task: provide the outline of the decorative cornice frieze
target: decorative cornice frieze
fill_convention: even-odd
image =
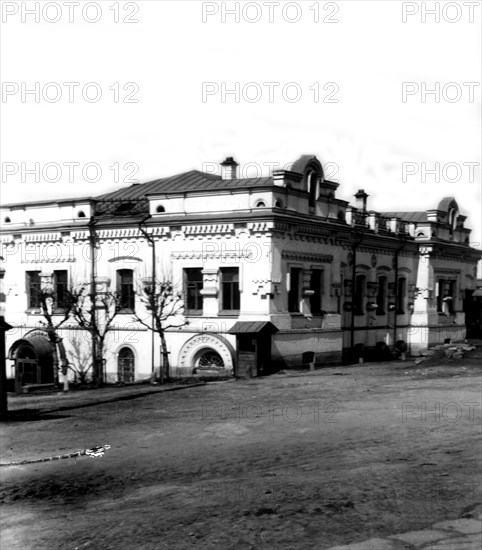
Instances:
[[[211,224],[207,225],[191,225],[182,227],[182,232],[186,235],[198,235],[215,234],[219,234],[234,233],[234,224]]]
[[[322,254],[304,253],[300,251],[282,251],[282,257],[287,260],[308,261],[323,263],[329,263],[333,262],[333,255]]]
[[[245,250],[224,250],[226,249],[212,251],[208,250],[204,251],[189,251],[171,252],[171,258],[175,260],[196,260],[217,259],[230,260],[234,259],[238,261],[242,259],[252,259],[254,255],[253,251],[249,248]]]
[[[51,233],[27,233],[23,234],[23,238],[24,242],[47,242],[62,241],[61,232],[53,232]]]
[[[67,256],[51,258],[47,257],[42,257],[40,261],[37,257],[32,259],[25,257],[21,258],[20,263],[25,264],[29,264],[58,263],[72,263],[78,261],[75,257],[71,255]]]

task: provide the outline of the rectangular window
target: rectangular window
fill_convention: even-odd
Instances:
[[[310,301],[311,311],[312,315],[320,315],[322,310],[323,279],[323,271],[316,269],[312,271],[311,277],[310,288],[315,293],[310,297]]]
[[[455,312],[454,304],[455,282],[456,281],[450,280],[439,279],[437,286],[437,311],[440,313],[451,314]]]
[[[203,285],[203,281],[202,268],[188,268],[184,270],[184,285],[186,313],[189,314],[202,314],[203,304],[201,292]]]
[[[364,304],[366,289],[366,277],[363,275],[357,275],[355,279],[354,309],[355,315],[364,315]]]
[[[40,271],[27,271],[26,274],[27,303],[27,307],[30,309],[39,308],[40,306],[40,294],[41,286],[40,275]]]
[[[442,279],[437,280],[437,289],[436,287],[437,294],[436,299],[437,297],[437,312],[442,313],[443,313],[443,297],[444,282],[446,282]]]
[[[455,313],[454,301],[455,297],[455,281],[451,280],[446,282],[448,282],[448,289],[446,299],[447,297],[447,312],[451,314]]]
[[[58,270],[54,272],[54,284],[55,306],[56,308],[65,309],[67,301],[68,281],[68,270]]]
[[[226,311],[239,311],[240,307],[239,277],[239,272],[238,268],[221,268],[221,310]]]
[[[403,314],[405,311],[406,286],[406,278],[400,277],[397,282],[397,301],[396,308],[397,314]]]
[[[127,310],[134,311],[135,305],[135,299],[133,277],[133,271],[127,269],[117,270],[117,290],[120,300],[120,305],[122,309]]]
[[[387,276],[379,276],[378,283],[377,306],[376,315],[385,315],[386,311],[387,286]]]
[[[290,289],[288,295],[288,311],[294,313],[298,313],[300,310],[300,290],[301,268],[290,268]]]

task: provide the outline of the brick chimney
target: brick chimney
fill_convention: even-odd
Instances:
[[[366,212],[367,208],[367,197],[369,196],[363,189],[359,189],[357,193],[354,195],[356,200],[355,204],[357,209],[361,211]]]
[[[239,164],[235,161],[234,161],[233,157],[227,157],[221,164],[222,170],[221,175],[223,180],[229,180],[237,178],[237,168]]]

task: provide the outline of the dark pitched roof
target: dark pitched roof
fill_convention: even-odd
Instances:
[[[270,333],[274,333],[278,332],[278,328],[275,325],[268,321],[237,321],[234,325],[228,332],[230,334],[256,333],[265,331]]]
[[[396,217],[400,218],[407,222],[416,222],[414,223],[424,222],[428,221],[427,214],[426,212],[414,211],[415,212],[397,211],[391,212],[380,212],[381,216],[389,218]]]
[[[169,177],[156,180],[142,184],[138,184],[96,197],[97,200],[123,200],[144,198],[148,195],[178,193],[197,191],[245,188],[273,185],[273,179],[269,177],[224,180],[219,176],[195,170]]]

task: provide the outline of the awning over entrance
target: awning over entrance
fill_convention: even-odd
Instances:
[[[237,321],[234,325],[228,332],[230,334],[236,334],[261,333],[261,332],[273,334],[279,331],[279,330],[274,324],[269,321]]]

